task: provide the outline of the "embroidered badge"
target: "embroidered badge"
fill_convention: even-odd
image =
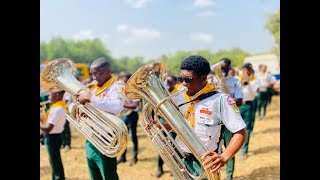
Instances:
[[[229,105],[235,105],[236,103],[235,99],[230,96],[228,96],[227,101]]]
[[[235,112],[239,113],[240,111],[236,104],[234,104],[234,108]]]
[[[211,115],[212,113],[213,112],[207,109],[209,108],[202,108],[200,111],[200,113],[207,114],[207,115]]]

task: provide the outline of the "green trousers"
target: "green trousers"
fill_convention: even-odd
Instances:
[[[99,152],[99,150],[94,147],[87,139],[86,142],[86,156],[89,173],[91,180],[118,180],[119,178],[117,172],[117,159],[115,158],[110,158],[106,156]]]
[[[52,180],[65,180],[64,170],[61,158],[60,150],[61,142],[61,134],[48,134],[44,136],[44,141],[46,145],[49,157],[50,164],[52,169]]]
[[[253,129],[254,121],[252,113],[254,113],[253,110],[254,109],[253,102],[246,104],[240,106],[239,109],[242,117],[246,125],[246,138],[245,142],[242,147],[241,150],[241,152],[246,154],[248,153],[248,149],[250,138],[251,133]]]
[[[64,130],[61,135],[62,135],[62,146],[66,146],[67,144],[70,148],[71,144],[71,133],[70,128],[69,121],[66,120],[66,122],[64,126]]]
[[[126,125],[130,133],[130,137],[133,143],[133,156],[137,158],[138,152],[138,142],[137,133],[136,128],[137,130],[137,124],[139,117],[138,112],[132,112],[130,115],[121,117],[121,118]],[[127,160],[126,159],[126,154],[127,150],[125,150],[125,152],[121,155],[121,159]]]
[[[226,167],[226,175],[227,179],[233,178],[234,169],[235,163],[235,156],[234,156],[227,162]],[[229,144],[232,137],[232,133],[224,126],[222,126],[224,135],[224,145],[226,148]]]
[[[265,92],[259,92],[258,95],[258,100],[257,104],[258,108],[257,106],[258,110],[257,108],[258,112],[258,116],[261,117],[261,110],[263,107],[263,117],[267,116],[266,115],[266,110],[268,102],[268,93],[267,91]]]

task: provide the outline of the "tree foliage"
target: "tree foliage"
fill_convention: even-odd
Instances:
[[[133,74],[135,72],[141,67],[147,64],[157,61],[165,63],[167,66],[170,74],[177,76],[179,72],[180,68],[180,64],[184,59],[190,55],[197,54],[202,56],[208,60],[211,65],[215,64],[221,59],[225,57],[231,59],[233,65],[241,66],[245,57],[249,55],[249,53],[239,48],[233,48],[230,50],[220,50],[214,53],[213,53],[208,50],[179,51],[172,55],[167,55],[163,54],[156,60],[144,60],[144,58],[140,56],[134,57],[130,57],[126,56],[118,58],[111,57],[110,52],[99,39],[77,41],[73,40],[66,40],[58,36],[53,38],[47,42],[40,42],[40,63],[46,60],[50,61],[59,58],[67,58],[72,60],[76,63],[85,63],[89,65],[91,62],[100,57],[104,57],[109,60],[112,68],[113,73],[119,73],[122,71]]]
[[[112,61],[109,50],[105,48],[104,44],[98,39],[77,41],[73,40],[65,40],[58,36],[51,38],[51,40],[47,42],[40,42],[40,63],[46,60],[50,61],[59,58],[66,58],[72,60],[76,63],[85,63],[90,64],[94,60],[100,57],[103,57],[111,61]]]
[[[280,9],[278,9],[275,13],[270,15],[265,25],[266,29],[268,29],[270,33],[271,33],[275,40],[276,46],[272,48],[274,52],[275,50],[278,55],[280,51]]]

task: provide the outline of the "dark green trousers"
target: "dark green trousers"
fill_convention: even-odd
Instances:
[[[121,118],[123,121],[127,126],[128,130],[130,134],[130,137],[133,143],[133,156],[136,157],[137,157],[138,153],[138,145],[137,130],[136,132],[137,127],[137,123],[139,118],[138,113],[139,112],[132,112],[130,115],[121,117]],[[125,151],[121,156],[122,159],[126,159],[126,154],[127,150],[125,150]]]
[[[67,146],[65,145],[71,146],[71,133],[70,128],[69,121],[66,120],[66,122],[64,126],[64,130],[61,135],[62,135],[62,146]]]
[[[253,110],[253,102],[246,104],[240,106],[239,109],[242,117],[246,125],[246,138],[245,142],[242,147],[241,149],[242,153],[248,154],[248,149],[250,138],[251,133],[253,129],[254,121],[252,113],[254,113]]]
[[[259,92],[258,95],[258,100],[257,104],[258,108],[257,106],[258,110],[257,108],[258,112],[258,116],[261,117],[261,108],[263,108],[263,117],[267,116],[266,115],[266,110],[268,102],[268,93],[267,91],[265,92]]]
[[[61,144],[61,134],[48,134],[44,136],[44,141],[46,145],[49,157],[50,164],[52,169],[52,180],[65,180],[64,170],[61,158],[60,150]]]
[[[115,158],[110,158],[106,156],[99,152],[99,150],[94,147],[87,139],[86,142],[86,155],[87,163],[91,180],[118,180],[119,178],[117,172],[117,159]]]
[[[227,163],[226,169],[226,173],[227,179],[230,178],[232,179],[233,177],[235,162],[235,156],[233,156]],[[224,126],[222,126],[224,135],[224,145],[226,148],[229,144],[232,137],[232,133]]]

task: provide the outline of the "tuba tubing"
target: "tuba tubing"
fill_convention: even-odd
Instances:
[[[124,122],[117,116],[100,110],[94,107],[91,103],[81,104],[74,98],[74,104],[70,109],[70,115],[66,114],[66,119],[81,133],[103,154],[112,158],[121,155],[126,149],[128,134],[127,128]],[[57,92],[63,90],[69,93],[73,96],[77,93],[87,93],[87,87],[83,85],[75,78],[74,73],[76,69],[73,62],[71,60],[64,58],[60,58],[50,62],[42,71],[40,74],[40,84],[43,88],[52,92]]]
[[[165,79],[167,68],[164,63],[152,63],[152,64],[142,67],[134,73],[128,81],[125,88],[125,92],[128,98],[144,98],[149,102],[144,105],[142,112],[143,112],[143,122],[140,123],[148,137],[164,161],[170,168],[175,177],[182,180],[187,179],[201,179],[206,177],[210,180],[220,180],[220,172],[210,173],[202,168],[202,172],[199,176],[195,176],[190,173],[180,158],[185,158],[184,154],[182,151],[169,134],[171,131],[175,132],[178,136],[185,144],[200,163],[204,161],[201,157],[204,153],[208,151],[206,147],[195,133],[192,128],[191,128],[178,108],[171,99],[174,94],[170,96],[169,93],[165,87],[163,80]],[[167,131],[164,127],[157,116],[159,114],[165,120],[172,129],[173,130]],[[154,116],[152,116],[152,111],[154,111]],[[159,124],[161,128],[158,127]]]

